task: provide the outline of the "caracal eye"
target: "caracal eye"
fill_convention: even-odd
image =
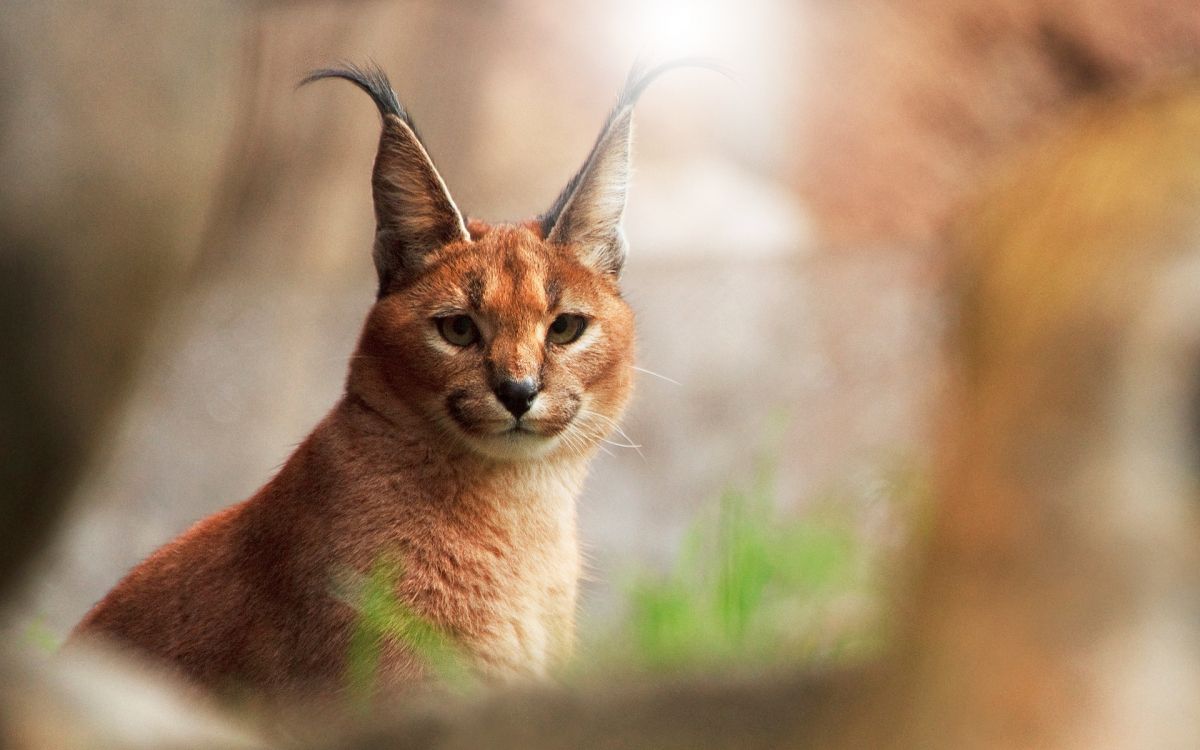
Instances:
[[[583,316],[563,313],[557,316],[548,328],[547,339],[550,343],[562,345],[572,343],[580,337],[586,328],[588,322]]]
[[[480,333],[475,321],[468,315],[460,314],[439,318],[437,320],[437,327],[444,339],[455,346],[466,347],[478,341]]]

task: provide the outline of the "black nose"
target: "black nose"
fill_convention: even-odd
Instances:
[[[502,380],[495,388],[495,393],[498,399],[514,417],[519,418],[529,410],[538,392],[538,386],[532,378]]]

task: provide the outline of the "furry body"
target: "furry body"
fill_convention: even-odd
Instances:
[[[175,666],[184,675],[218,691],[248,686],[270,694],[326,694],[343,686],[349,639],[356,613],[335,596],[336,575],[348,569],[366,573],[384,553],[398,552],[405,563],[400,595],[420,617],[447,628],[484,674],[505,678],[541,675],[554,659],[570,651],[579,560],[575,538],[574,497],[583,478],[584,462],[574,459],[559,465],[458,461],[399,433],[395,424],[354,398],[346,398],[318,425],[271,482],[250,499],[206,519],[157,552],[125,578],[79,625],[80,632],[101,634]],[[393,681],[410,682],[422,677],[423,665],[407,653],[393,653],[385,667]]]
[[[360,579],[383,559],[396,559],[402,570],[395,597],[413,614],[452,638],[480,677],[501,682],[541,677],[571,651],[580,563],[574,504],[596,445],[617,424],[631,391],[634,319],[617,286],[627,247],[620,226],[627,184],[632,104],[647,82],[667,67],[632,77],[585,163],[547,213],[525,223],[492,225],[463,219],[382,72],[351,67],[317,72],[310,79],[347,78],[372,96],[384,124],[372,182],[377,223],[374,258],[381,284],[350,366],[345,395],[268,484],[248,500],[205,519],[132,570],[79,624],[76,637],[99,636],[160,661],[202,686],[274,696],[328,696],[344,690],[349,644],[358,613],[338,591],[339,581]],[[390,689],[421,684],[429,666],[402,643],[385,647],[380,669]]]

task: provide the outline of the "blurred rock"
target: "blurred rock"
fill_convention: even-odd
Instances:
[[[251,731],[232,722],[179,685],[145,665],[138,665],[127,657],[75,645],[67,655],[37,657],[7,649],[0,655],[0,745],[9,750],[235,750],[267,747]]]

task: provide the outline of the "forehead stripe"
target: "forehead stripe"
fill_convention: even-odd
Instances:
[[[545,288],[548,309],[552,309],[556,308],[560,301],[562,293],[562,286],[560,281],[556,278],[552,278],[547,281]]]
[[[484,286],[482,278],[476,274],[472,274],[468,276],[466,284],[466,292],[469,304],[471,308],[477,311],[481,309],[483,304]]]

